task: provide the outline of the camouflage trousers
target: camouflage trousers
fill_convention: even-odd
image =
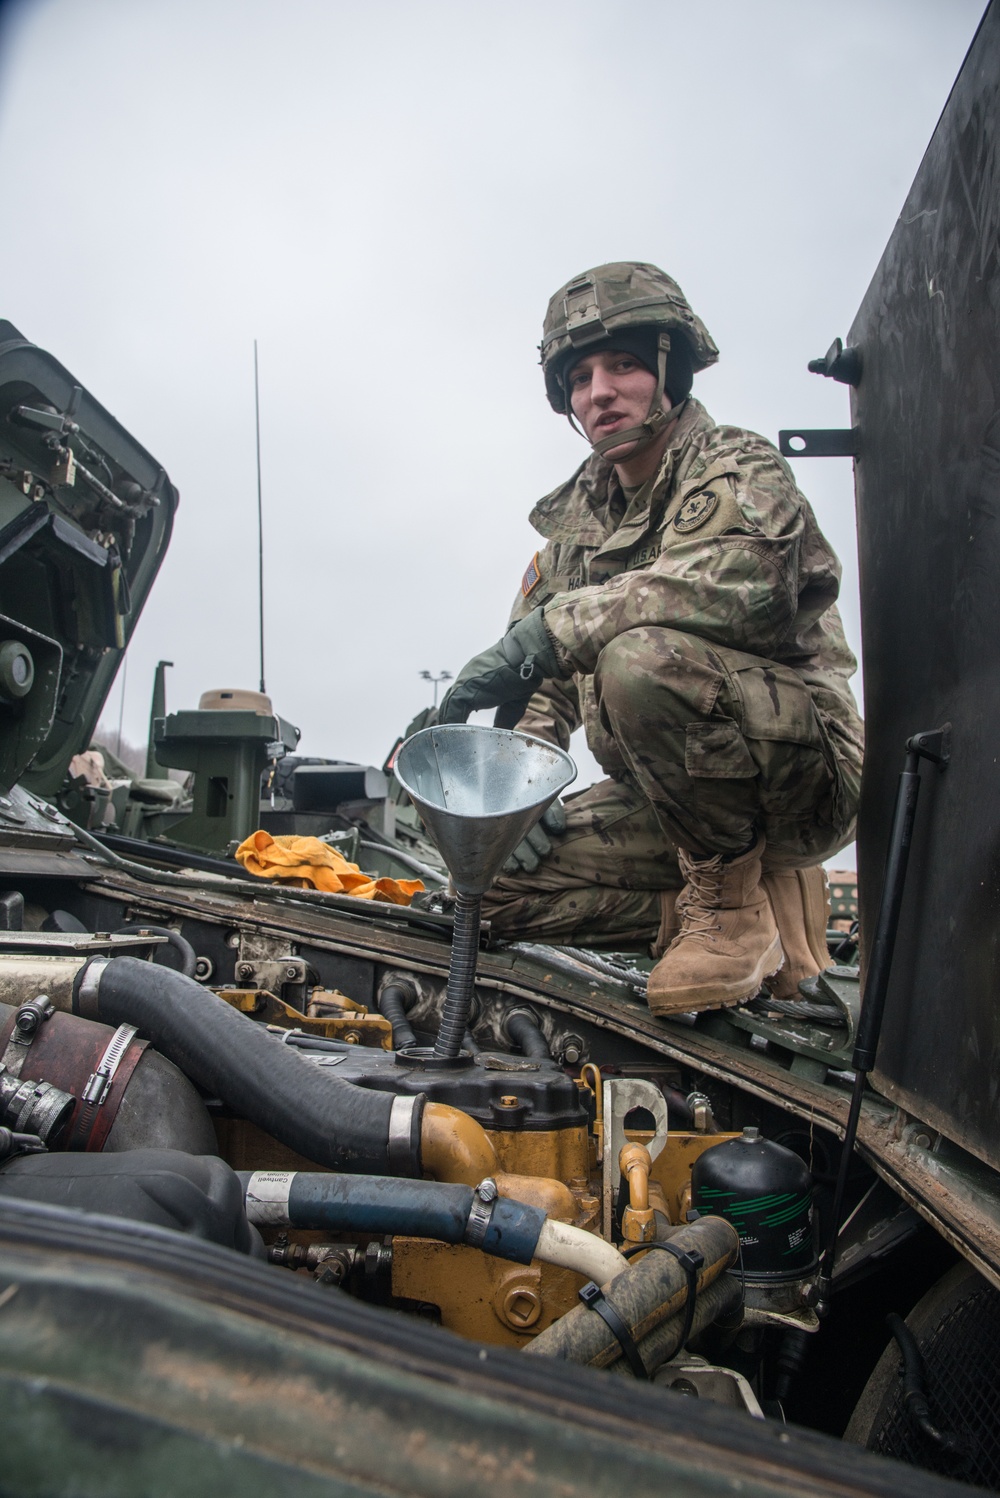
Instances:
[[[602,733],[609,735],[626,769],[566,800],[567,828],[534,874],[501,875],[485,899],[483,913],[500,935],[584,945],[644,944],[655,940],[671,904],[661,894],[682,886],[675,850],[679,847],[700,856],[739,853],[762,831],[766,839],[765,867],[804,867],[822,862],[852,839],[860,787],[861,751],[850,735],[830,733],[816,709],[808,686],[793,669],[665,628],[644,626],[619,635],[599,656],[593,682]]]

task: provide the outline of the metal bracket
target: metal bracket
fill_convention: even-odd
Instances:
[[[602,1078],[604,1139],[603,1144],[603,1235],[610,1240],[617,1196],[621,1178],[619,1159],[621,1148],[628,1142],[625,1127],[627,1115],[635,1109],[643,1109],[652,1114],[655,1126],[654,1135],[645,1145],[651,1160],[655,1160],[663,1149],[668,1135],[668,1113],[666,1101],[660,1088],[653,1083],[640,1078]]]
[[[783,456],[796,458],[838,456],[858,457],[860,453],[860,427],[839,429],[784,429],[779,431],[779,450]]]
[[[236,978],[241,987],[252,988],[280,995],[284,985],[305,985],[309,980],[308,965],[305,959],[289,955],[280,959],[239,960],[236,965]]]
[[[908,753],[912,753],[928,760],[942,770],[948,765],[951,755],[951,724],[947,723],[937,730],[918,733],[907,740],[906,747]]]

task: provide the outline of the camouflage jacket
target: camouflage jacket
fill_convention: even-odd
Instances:
[[[860,756],[863,730],[849,682],[857,663],[846,643],[837,606],[841,568],[787,465],[768,441],[744,429],[716,425],[700,403],[689,397],[657,474],[626,507],[613,465],[593,454],[568,481],[538,502],[529,518],[547,543],[529,565],[511,615],[512,621],[544,604],[546,624],[571,677],[546,683],[533,699],[520,727],[567,746],[570,732],[583,722],[591,749],[610,775],[623,768],[615,746],[599,722],[591,675],[603,646],[623,632],[640,625],[669,626],[727,647],[791,666],[802,676],[831,735],[854,760]]]

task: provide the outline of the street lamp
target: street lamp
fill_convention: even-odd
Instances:
[[[452,680],[452,673],[446,670],[442,670],[437,676],[433,675],[429,670],[423,670],[418,673],[421,678],[433,684],[434,690],[433,706],[437,708],[438,698],[438,687],[440,683]]]

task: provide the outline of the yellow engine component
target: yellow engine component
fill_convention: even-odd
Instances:
[[[398,1236],[393,1239],[392,1293],[396,1296],[432,1303],[440,1308],[442,1325],[466,1337],[499,1345],[520,1346],[541,1331],[574,1305],[585,1278],[575,1272],[535,1261],[526,1266],[488,1257],[472,1248]]]
[[[334,990],[314,990],[307,1015],[267,990],[224,988],[212,990],[222,999],[238,1010],[278,1029],[300,1029],[305,1033],[386,1050],[392,1049],[391,1023],[380,1014],[372,1014],[363,1006]]]
[[[691,1205],[691,1172],[695,1161],[705,1150],[725,1141],[741,1137],[738,1133],[723,1133],[709,1134],[684,1131],[671,1131],[661,1152],[652,1163],[650,1174],[651,1197],[657,1186],[663,1194],[670,1223],[683,1224],[687,1219],[686,1215]]]
[[[630,1200],[624,1212],[622,1223],[623,1236],[626,1242],[639,1244],[653,1241],[656,1236],[655,1214],[650,1199],[650,1175],[652,1164],[648,1150],[640,1143],[629,1143],[622,1147],[619,1157],[620,1172],[628,1181]]]

